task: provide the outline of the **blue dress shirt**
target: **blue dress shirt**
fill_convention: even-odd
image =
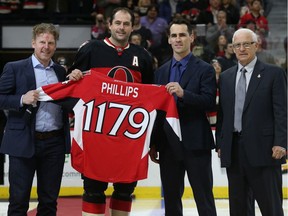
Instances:
[[[55,104],[51,102],[40,102],[40,105],[38,110],[36,114],[36,131],[43,132],[62,129],[61,128],[63,127],[63,123],[62,112],[61,106]],[[55,72],[53,68],[54,63],[51,59],[49,66],[45,67],[40,63],[34,55],[32,55],[32,62],[34,70],[36,81],[36,88],[46,85],[59,82]]]

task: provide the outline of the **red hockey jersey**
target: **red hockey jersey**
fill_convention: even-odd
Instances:
[[[75,169],[89,178],[107,182],[131,182],[147,178],[148,164],[148,154],[151,134],[157,113],[158,109],[166,112],[166,119],[176,136],[181,140],[181,134],[180,127],[176,105],[173,96],[169,95],[164,86],[148,84],[129,83],[113,79],[96,71],[92,71],[85,75],[83,79],[76,82],[70,81],[40,87],[40,101],[58,100],[65,98],[79,98],[78,103],[74,106],[75,122],[72,143],[72,165]]]

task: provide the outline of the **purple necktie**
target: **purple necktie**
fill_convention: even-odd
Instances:
[[[179,82],[180,81],[181,73],[180,66],[181,68],[181,64],[179,61],[175,63],[175,69],[174,80],[172,81],[176,82]]]

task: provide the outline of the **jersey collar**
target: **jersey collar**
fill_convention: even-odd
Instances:
[[[105,43],[109,46],[114,48],[117,52],[120,57],[122,55],[124,50],[130,48],[128,47],[130,46],[128,42],[124,47],[120,46],[117,46],[112,43],[109,39],[109,38],[106,37],[104,40]]]

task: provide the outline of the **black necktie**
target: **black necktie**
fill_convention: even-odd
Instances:
[[[235,101],[235,105],[234,122],[234,127],[235,131],[240,132],[242,131],[242,118],[243,108],[245,100],[246,92],[246,77],[245,73],[247,72],[245,68],[240,69],[241,75],[236,87]]]
[[[172,81],[177,82],[181,81],[180,80],[181,74],[180,66],[181,68],[181,64],[178,60],[175,64],[175,69],[174,80]]]

